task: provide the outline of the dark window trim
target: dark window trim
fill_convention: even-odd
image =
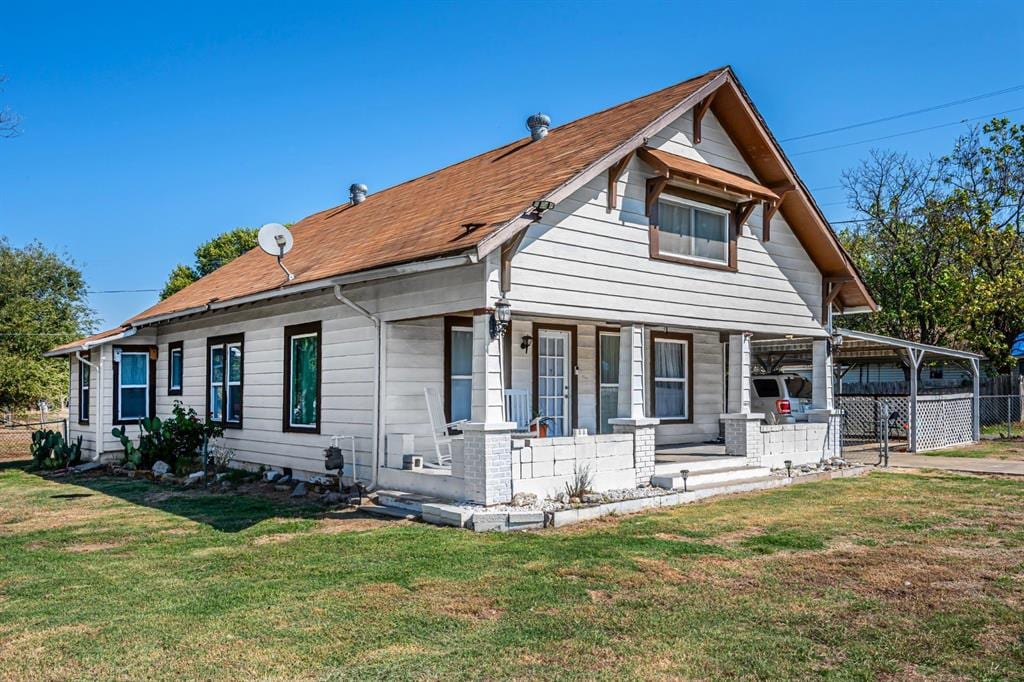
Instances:
[[[693,366],[694,362],[693,333],[688,333],[651,331],[650,333],[647,378],[651,400],[651,416],[657,415],[656,402],[655,377],[655,343],[659,340],[686,341],[687,356],[686,360],[687,370],[686,380],[687,400],[687,414],[686,418],[658,417],[662,424],[689,424],[694,422],[694,406],[693,402],[694,390]]]
[[[467,327],[473,329],[473,318],[461,316],[446,316],[444,320],[443,359],[443,387],[445,418],[448,423],[452,423],[451,386],[451,334],[453,327]]]
[[[245,348],[244,339],[244,333],[207,337],[206,352],[206,380],[204,389],[206,408],[206,422],[217,424],[226,429],[243,429],[244,419]],[[241,347],[240,369],[241,373],[239,386],[240,398],[239,422],[227,422],[227,396],[228,356],[225,351],[225,377],[221,388],[223,392],[222,399],[223,411],[221,420],[211,420],[210,408],[211,404],[210,398],[211,384],[211,347],[218,345],[224,345],[238,343]]]
[[[600,326],[595,330],[595,402],[596,408],[595,421],[596,433],[601,434],[601,347],[600,338],[602,334],[614,334],[620,336],[620,355],[621,353],[621,328]],[[619,385],[621,385],[621,375],[619,378]]]
[[[648,195],[652,195],[649,202],[648,216],[650,225],[649,230],[649,254],[651,259],[678,263],[711,269],[733,272],[737,272],[737,240],[741,228],[738,224],[738,205],[722,198],[672,186],[665,186],[660,192],[654,193],[658,178],[648,179]],[[719,263],[660,253],[660,230],[658,226],[658,200],[663,193],[710,206],[729,210],[727,229],[729,234],[728,263]]]
[[[579,392],[578,379],[576,372],[578,365],[577,326],[543,323],[534,322],[533,326],[532,361],[532,408],[535,412],[539,410],[539,380],[538,376],[539,338],[541,330],[560,331],[570,332],[571,344],[571,354],[569,371],[570,389],[572,395],[570,429],[578,428],[578,410]],[[572,436],[571,432],[563,435]]]
[[[87,365],[84,359],[78,359],[78,390],[77,394],[78,410],[78,424],[87,426],[90,422],[90,406],[89,402],[92,392],[93,381],[91,367]],[[89,397],[83,400],[83,370],[88,370],[90,374],[89,387],[88,386]],[[89,351],[85,351],[82,355],[87,356]]]
[[[148,385],[147,389],[148,397],[148,416],[153,418],[156,414],[156,371],[158,350],[157,346],[147,345],[114,345],[112,349],[112,353],[117,350],[124,352],[145,352],[149,354]],[[138,418],[123,420],[119,418],[120,380],[120,362],[113,362],[113,376],[112,423],[116,425],[135,424],[139,422]]]
[[[322,325],[321,320],[307,323],[287,326],[284,329],[284,372],[282,418],[282,432],[291,432],[317,434],[321,434],[322,396],[322,375],[323,371],[322,356]],[[292,346],[291,341],[294,336],[315,334],[317,346],[316,403],[316,415],[315,425],[294,425],[290,424],[291,408],[291,384]]]
[[[183,341],[168,342],[167,373],[167,396],[181,396],[184,384],[184,362]],[[175,349],[181,352],[181,364],[182,370],[181,385],[177,388],[172,388],[173,364],[173,357]]]

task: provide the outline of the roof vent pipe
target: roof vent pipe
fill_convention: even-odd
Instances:
[[[360,183],[355,183],[350,186],[350,199],[352,204],[355,205],[362,203],[365,199],[368,191],[367,185]]]
[[[545,114],[539,112],[527,118],[527,126],[531,133],[532,141],[537,141],[545,137],[549,133],[548,129],[551,122],[550,117]]]

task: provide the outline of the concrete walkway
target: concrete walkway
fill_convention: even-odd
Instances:
[[[1017,475],[1024,476],[1024,461],[1018,461],[976,458],[915,455],[902,453],[890,455],[890,467],[919,468],[929,468],[960,472],[987,474]]]

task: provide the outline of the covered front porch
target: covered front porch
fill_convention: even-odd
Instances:
[[[752,412],[750,403],[751,333],[524,315],[496,324],[491,310],[386,323],[382,429],[385,445],[379,476],[380,486],[484,505],[509,503],[519,492],[549,498],[583,475],[595,492],[651,485],[682,486],[677,475],[690,465],[693,470],[782,467],[784,460],[818,459],[830,451],[831,397],[826,341],[821,339],[820,369],[815,371],[815,407],[808,422],[773,426],[762,425],[763,414]]]

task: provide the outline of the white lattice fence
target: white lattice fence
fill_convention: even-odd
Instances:
[[[935,395],[919,396],[917,411],[917,448],[918,452],[973,442],[973,402],[971,394],[956,394],[954,395]]]

